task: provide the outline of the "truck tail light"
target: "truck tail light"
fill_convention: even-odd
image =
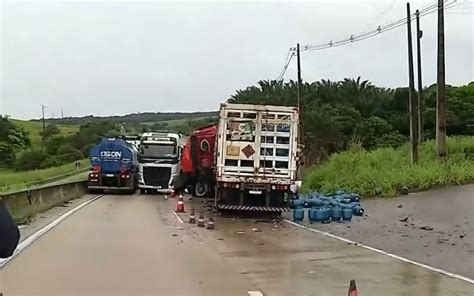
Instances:
[[[99,178],[99,173],[97,172],[93,172],[89,174],[89,177],[94,179]]]
[[[122,173],[121,176],[122,179],[129,179],[130,177],[131,176],[127,173]]]
[[[272,185],[272,190],[283,191],[289,190],[288,189],[288,185]]]

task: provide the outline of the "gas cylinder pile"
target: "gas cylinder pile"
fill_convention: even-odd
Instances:
[[[311,223],[316,222],[327,223],[345,221],[351,221],[353,216],[363,216],[364,210],[360,202],[360,196],[354,192],[349,194],[341,190],[337,190],[334,194],[324,195],[317,192],[301,196],[297,199],[293,199],[290,203],[293,209],[293,217],[294,221],[303,221],[306,215]]]

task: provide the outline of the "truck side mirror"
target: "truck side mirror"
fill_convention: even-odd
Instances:
[[[178,157],[180,160],[182,155],[183,149],[183,147],[179,146],[178,149]]]

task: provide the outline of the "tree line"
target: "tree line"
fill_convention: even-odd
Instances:
[[[382,147],[397,147],[409,140],[408,88],[399,88],[393,89],[375,86],[367,80],[363,80],[359,77],[335,81],[325,80],[303,83],[301,87],[301,99],[303,112],[304,152],[308,163],[316,163],[326,158],[329,154],[346,149],[353,144],[358,144],[367,149],[372,149]],[[448,135],[474,135],[474,81],[464,86],[447,86],[447,129]],[[244,103],[297,106],[297,83],[293,81],[286,82],[271,80],[273,81],[259,81],[257,85],[251,86],[237,91],[228,101],[232,103]],[[424,95],[423,115],[425,119],[424,132],[426,139],[435,138],[436,112],[436,85],[431,85],[424,90]]]

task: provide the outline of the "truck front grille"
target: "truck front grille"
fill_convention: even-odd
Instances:
[[[143,171],[143,175],[144,181],[146,185],[155,186],[161,186],[162,189],[167,189],[171,174],[171,168],[163,167],[144,167]]]

